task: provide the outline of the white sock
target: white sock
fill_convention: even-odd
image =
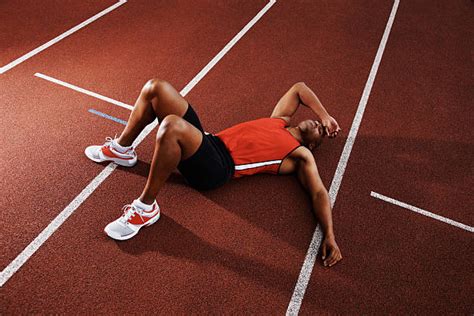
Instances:
[[[112,142],[112,147],[118,151],[124,153],[132,148],[132,146],[125,147],[120,145],[119,143],[118,145],[117,139],[114,139]]]
[[[151,211],[153,206],[153,204],[149,205],[144,203],[139,199],[135,199],[132,204],[136,206],[145,211]]]

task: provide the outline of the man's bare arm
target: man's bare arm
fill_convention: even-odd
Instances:
[[[314,92],[303,82],[300,82],[293,85],[278,102],[271,116],[272,117],[284,118],[288,123],[297,110],[300,104],[309,107],[314,112],[318,119],[326,129],[326,133],[330,136],[336,136],[341,129],[335,119],[330,116]]]
[[[322,256],[324,261],[324,265],[329,266],[333,265],[343,258],[335,239],[330,202],[328,193],[319,175],[317,167],[313,156],[310,151],[305,148],[301,147],[302,149],[297,154],[299,159],[297,170],[297,175],[300,182],[310,195],[314,212],[322,228],[324,239],[321,248]]]

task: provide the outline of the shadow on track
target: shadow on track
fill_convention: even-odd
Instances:
[[[308,242],[316,224],[315,216],[311,213],[309,199],[298,183],[295,177],[289,176],[277,177],[263,174],[231,181],[222,187],[212,190],[198,192],[204,197],[241,218],[264,230],[272,236],[289,244],[303,253],[307,250]],[[134,168],[127,168],[119,167],[119,169],[147,178],[150,164],[140,160]],[[187,185],[185,179],[176,171],[169,177],[168,182],[179,185]],[[306,230],[306,234],[301,234],[302,229]]]
[[[162,214],[160,220],[153,226],[148,229],[144,229],[134,238],[125,242],[116,242],[117,246],[124,252],[134,255],[139,255],[148,252],[157,252],[163,255],[181,258],[189,261],[198,262],[206,266],[211,265],[215,265],[223,267],[249,280],[259,282],[262,286],[276,288],[283,292],[286,292],[293,287],[297,276],[285,270],[279,269],[253,259],[236,254],[207,242],[185,227],[178,223],[173,218]]]

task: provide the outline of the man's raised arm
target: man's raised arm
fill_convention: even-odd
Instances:
[[[289,122],[291,118],[297,110],[300,104],[309,107],[315,114],[324,127],[326,134],[334,138],[341,129],[335,119],[329,115],[314,92],[303,82],[298,82],[292,86],[278,102],[274,109],[271,117],[275,117],[282,118]]]

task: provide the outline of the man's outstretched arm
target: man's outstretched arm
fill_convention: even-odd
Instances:
[[[297,175],[300,182],[310,195],[314,212],[321,226],[324,236],[324,237],[321,247],[322,258],[325,266],[331,266],[341,260],[342,256],[339,248],[335,240],[330,202],[328,193],[319,175],[317,167],[313,156],[310,151],[303,147],[299,147],[302,149],[298,149],[294,152],[298,157]]]
[[[291,118],[297,110],[300,104],[309,107],[315,114],[325,128],[325,133],[331,137],[335,137],[340,130],[340,128],[336,120],[329,115],[314,92],[303,82],[300,82],[293,85],[278,102],[274,109],[271,117],[278,117],[283,118],[289,122]]]

